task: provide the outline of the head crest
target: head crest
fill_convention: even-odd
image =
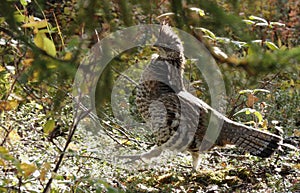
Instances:
[[[177,35],[167,23],[163,22],[163,23],[161,26],[157,42],[156,41],[155,45],[164,48],[168,48],[172,50],[174,50],[181,53],[182,51],[183,53],[183,47],[181,42],[178,36]]]

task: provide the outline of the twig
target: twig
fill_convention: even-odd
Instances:
[[[130,133],[126,132],[126,128],[125,128],[121,125],[120,125],[117,123],[120,127],[121,128],[114,128],[122,134],[130,141],[132,141],[136,143],[141,147],[143,146],[140,143],[140,141],[136,140],[132,134],[133,133],[128,132]],[[106,118],[112,122],[115,123],[113,119],[110,118],[110,117],[103,113]],[[153,145],[152,143],[148,143],[143,141],[143,143],[144,143],[148,145]],[[107,125],[112,128],[113,128],[113,126],[109,124],[104,122]],[[143,149],[145,150],[144,147]]]
[[[116,141],[116,136],[114,136],[104,127],[106,126],[113,129],[117,130],[119,132],[129,141],[135,142],[137,144],[141,147],[143,147],[141,144],[141,142],[135,139],[133,135],[129,132],[130,133],[126,132],[126,128],[125,128],[117,123],[112,119],[104,113],[103,114],[108,120],[118,125],[121,128],[117,128],[110,124],[98,118],[98,116],[91,112],[87,115],[93,120],[99,123],[101,127],[105,133],[106,134],[114,141],[120,145],[124,147],[125,147],[122,142],[121,144],[117,139]],[[87,106],[86,108],[83,104],[80,104],[80,108],[85,111],[87,110]],[[152,143],[142,142],[148,145],[153,145]],[[104,124],[105,126],[101,125]],[[144,150],[146,149],[144,148],[143,148]]]
[[[239,104],[235,104],[231,111],[230,112],[228,116],[228,118],[232,118],[234,114],[235,110],[243,104],[243,102]],[[239,94],[237,100],[236,98],[236,102],[238,102],[241,96],[241,94]]]
[[[64,39],[63,41],[62,33],[59,26],[56,16],[54,12],[52,12],[55,20],[58,32],[58,34],[60,37],[62,44],[63,48],[65,48]]]
[[[35,3],[40,10],[43,16],[47,23],[47,26],[46,26],[49,33],[49,36],[52,42],[54,42],[53,38],[50,32],[51,30],[50,29],[50,25],[49,25],[45,14],[42,8],[38,2],[37,0],[34,0]]]
[[[92,156],[79,155],[69,154],[64,155],[67,157],[76,157],[74,156],[81,158],[93,159],[99,161],[103,161],[103,159],[98,157]]]
[[[63,151],[53,140],[52,138],[50,141],[59,151],[59,152],[63,152]]]
[[[261,87],[261,89],[263,89],[273,80],[280,74],[280,71],[274,75],[271,79],[265,82],[264,83]]]
[[[13,129],[12,128],[11,130],[12,126],[11,124],[8,129],[5,129],[4,127],[5,132],[6,132],[4,137],[3,141],[2,141],[0,146],[3,146],[7,139],[10,133]]]
[[[139,84],[137,83],[129,77],[126,75],[122,73],[113,67],[111,67],[113,71],[114,71],[118,74],[122,76],[131,82],[135,85],[137,86]]]
[[[105,129],[103,128],[105,127],[102,127],[104,131],[106,134],[107,135],[114,141],[118,144],[122,146],[123,147],[125,147],[123,143],[119,142],[118,140],[113,137],[115,136],[113,136]],[[105,122],[102,123],[107,124]],[[109,126],[112,128],[110,125]]]
[[[18,192],[21,193],[22,180],[22,176],[18,177]]]
[[[10,73],[13,78],[14,76],[14,80],[7,95],[5,99],[7,99],[8,98],[16,83],[18,83],[21,87],[24,92],[29,96],[30,96],[35,99],[42,99],[39,96],[35,95],[35,93],[30,90],[32,89],[27,88],[25,84],[22,84],[19,80],[19,78],[20,74],[18,69],[16,67],[16,73],[15,75],[8,69],[6,65],[4,66],[6,70],[6,71]],[[19,64],[22,57],[21,57],[15,65],[15,66],[19,66],[17,65]]]
[[[74,116],[72,128],[69,130],[69,134],[63,150],[60,155],[54,169],[53,168],[53,173],[57,173],[57,172],[59,169],[65,154],[68,148],[68,147],[72,140],[74,134],[77,129],[79,122],[86,116],[90,113],[90,110],[83,112],[80,114],[78,114],[78,109],[80,108],[78,108],[80,104],[77,103],[77,108],[75,106],[76,111]],[[53,179],[53,177],[51,177],[48,181],[43,191],[43,193],[47,193],[50,189]]]
[[[15,85],[16,85],[17,81],[17,78],[15,78],[10,86],[9,90],[8,91],[5,98],[4,99],[4,100],[8,100],[8,99],[11,94],[13,90]],[[9,71],[6,66],[5,67],[7,71]]]

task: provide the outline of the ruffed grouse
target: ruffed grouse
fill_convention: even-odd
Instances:
[[[254,155],[261,157],[269,157],[279,146],[282,140],[279,136],[250,127],[230,120],[212,108],[204,102],[191,94],[186,90],[183,81],[183,73],[185,62],[182,43],[178,37],[172,30],[168,24],[162,24],[158,39],[154,46],[159,50],[158,56],[152,59],[150,64],[146,68],[143,73],[137,88],[137,94],[136,103],[139,111],[152,130],[156,139],[156,147],[150,151],[141,155],[131,156],[123,156],[126,158],[146,160],[159,156],[164,149],[180,151],[188,151],[192,154],[193,162],[193,167],[196,169],[199,163],[199,153],[204,150],[208,150],[215,146],[223,146],[227,144],[234,144],[240,147]],[[211,124],[209,128],[207,124]]]

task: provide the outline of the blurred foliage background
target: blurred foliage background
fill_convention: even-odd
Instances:
[[[75,74],[79,65],[94,44],[111,33],[124,28],[141,24],[158,24],[166,20],[173,26],[188,32],[204,44],[216,61],[222,72],[226,84],[228,108],[226,116],[261,129],[266,129],[282,135],[286,141],[299,149],[300,103],[300,49],[299,45],[300,25],[300,2],[292,0],[253,0],[237,1],[211,0],[207,1],[197,0],[128,0],[97,0],[93,1],[75,0],[1,0],[0,5],[0,184],[0,192],[123,192],[171,192],[258,191],[293,192],[299,191],[299,152],[286,153],[278,156],[273,164],[258,160],[254,157],[226,157],[232,150],[224,149],[224,156],[214,152],[205,154],[203,165],[207,164],[213,169],[191,174],[191,169],[177,166],[183,162],[188,166],[188,161],[181,157],[179,161],[172,161],[165,169],[149,170],[142,170],[136,173],[106,161],[92,151],[88,151],[90,146],[85,145],[85,141],[102,140],[86,138],[84,129],[79,128],[73,113],[72,96],[72,88]],[[119,144],[124,145],[128,148],[143,149],[131,138],[125,138],[122,123],[113,117],[110,106],[110,96],[115,81],[123,71],[138,62],[147,64],[153,52],[150,48],[136,48],[127,51],[114,58],[102,73],[97,85],[96,94],[97,113],[104,130]],[[195,88],[197,96],[209,103],[208,89],[195,65],[188,65],[186,69],[186,77]],[[151,146],[151,139],[138,137],[136,133],[130,133],[134,139],[140,139],[140,143],[145,142],[143,148]],[[141,120],[136,111],[132,100],[132,114]]]

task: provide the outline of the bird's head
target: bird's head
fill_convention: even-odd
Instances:
[[[183,47],[181,42],[178,36],[174,32],[171,27],[167,24],[163,23],[160,29],[158,39],[154,45],[154,47],[158,48],[158,54],[161,58],[172,59],[177,59],[183,57]]]

